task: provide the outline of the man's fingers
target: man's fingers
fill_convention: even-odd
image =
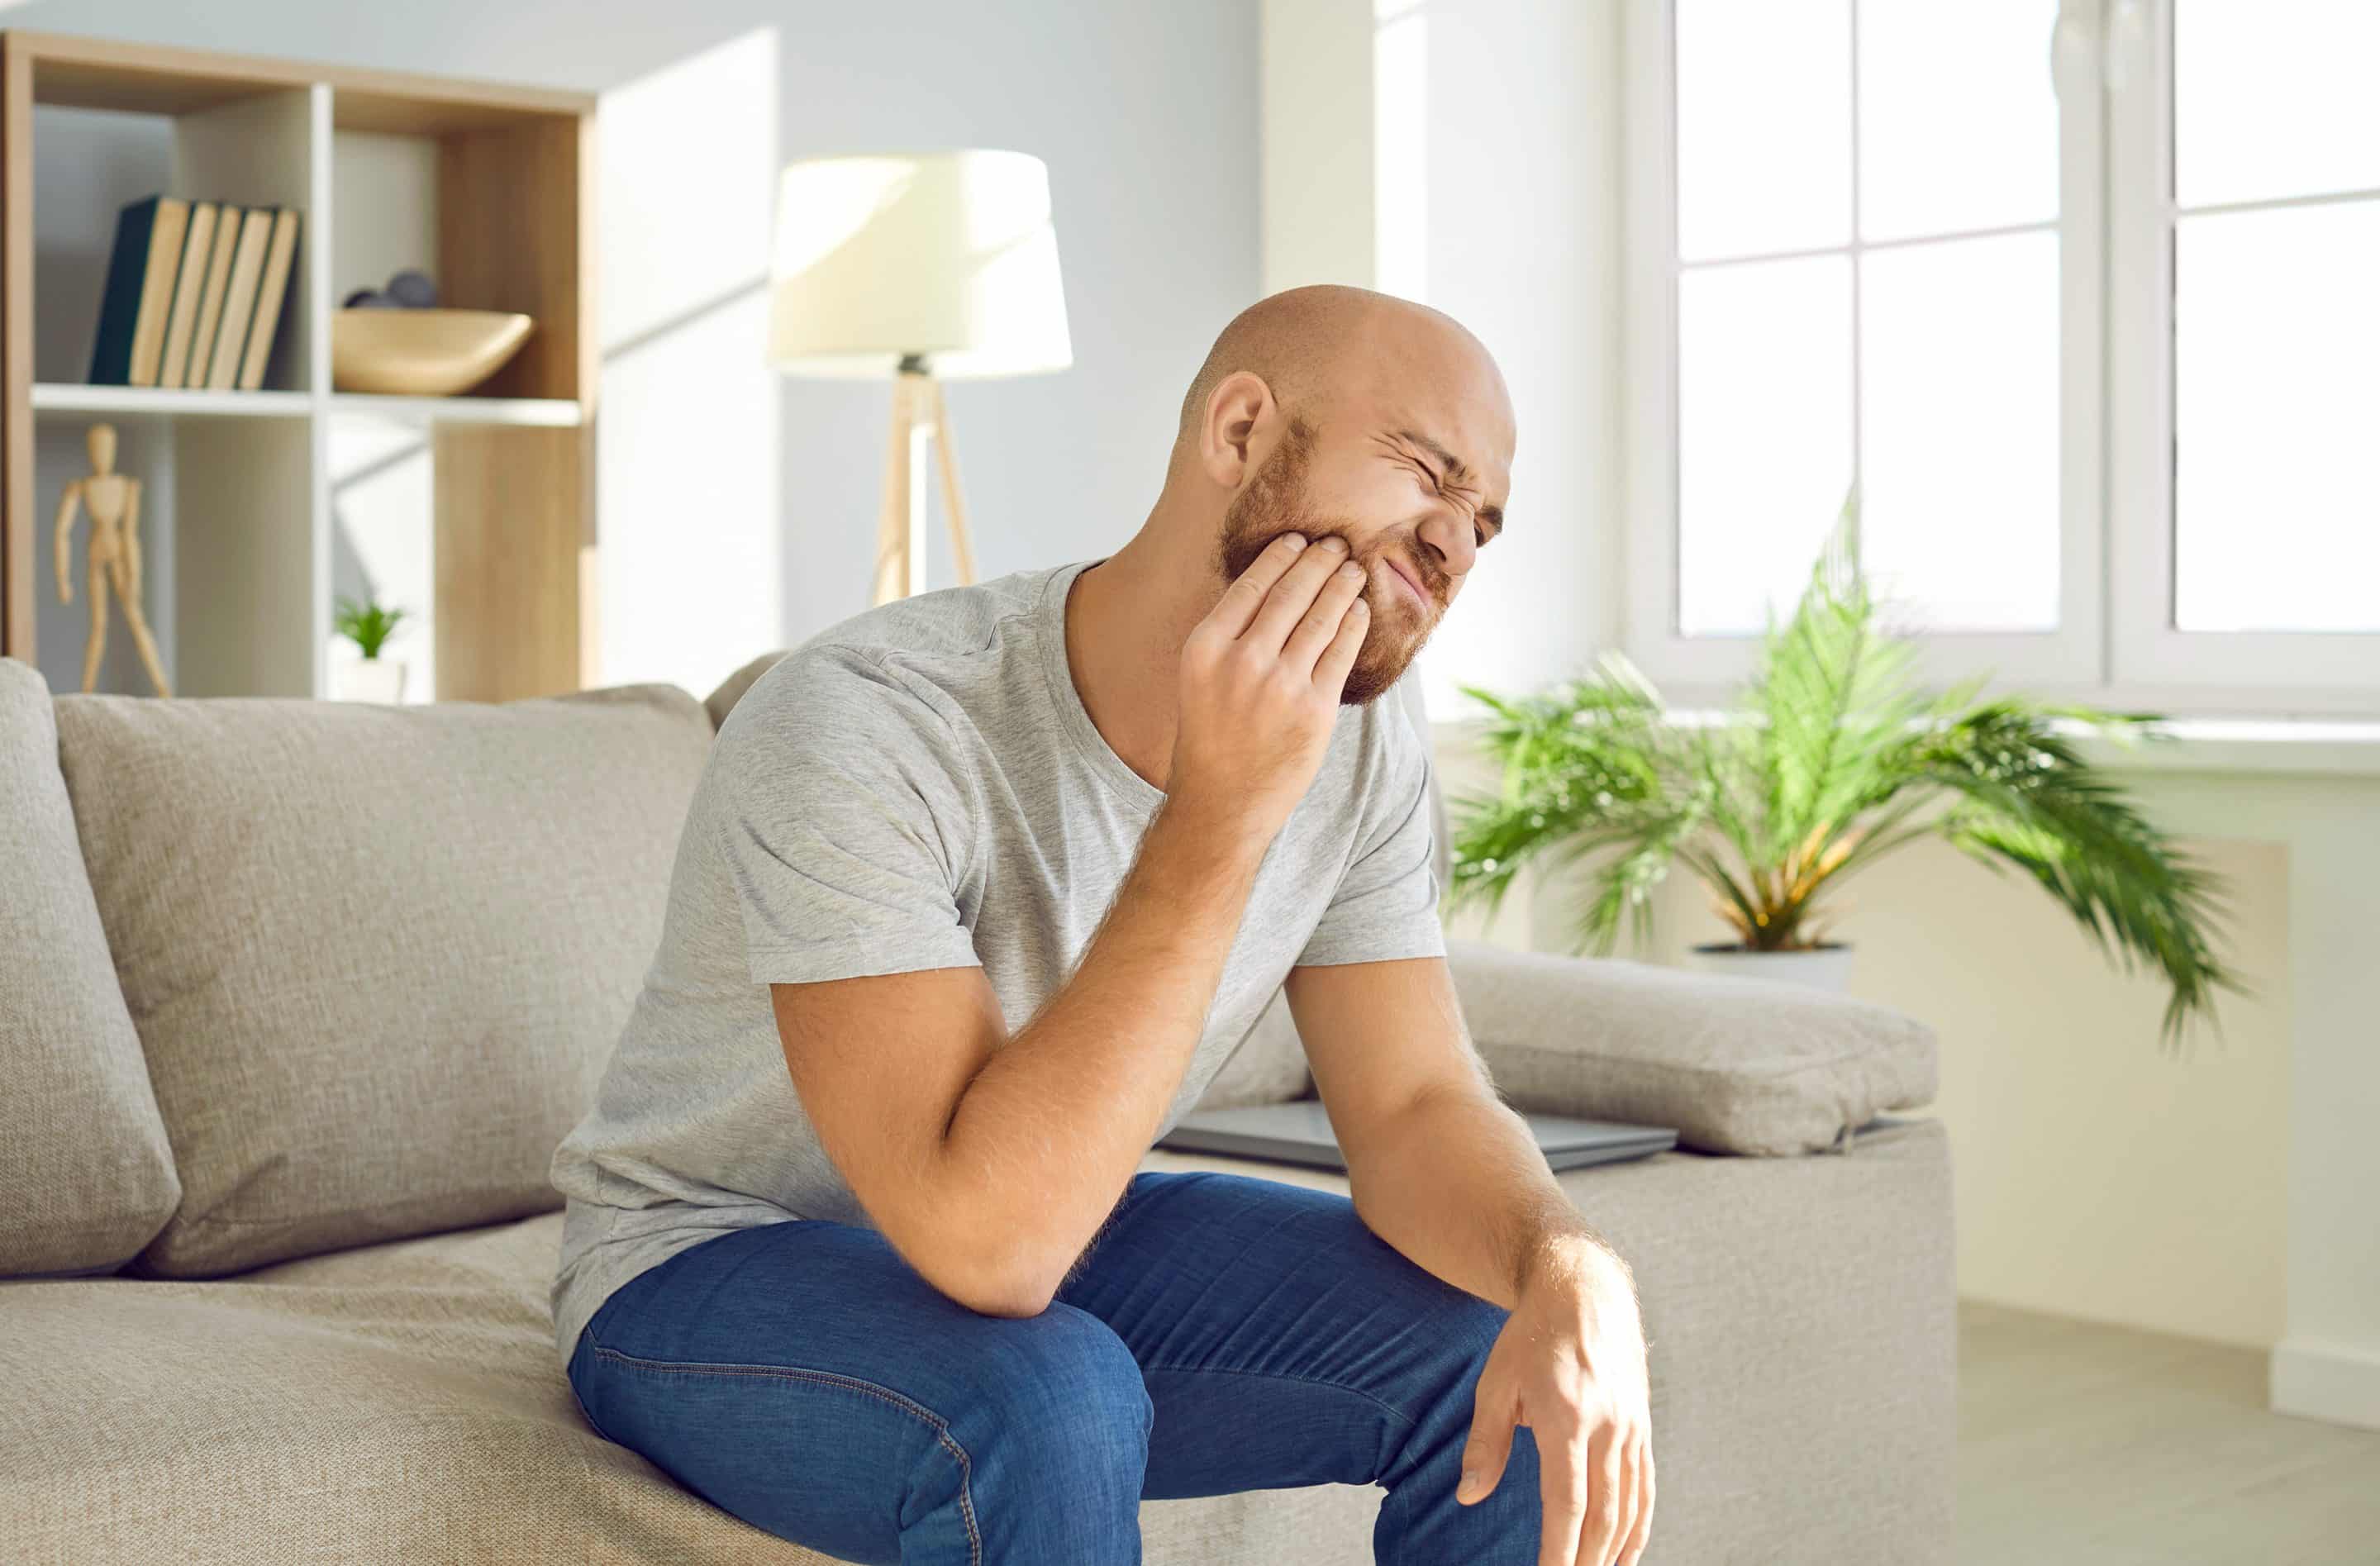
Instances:
[[[1620,1535],[1623,1506],[1621,1489],[1621,1468],[1616,1431],[1607,1424],[1595,1430],[1586,1454],[1587,1491],[1586,1516],[1575,1559],[1576,1566],[1611,1566]]]
[[[1612,1444],[1619,1456],[1619,1465],[1615,1482],[1618,1515],[1613,1536],[1606,1559],[1609,1566],[1617,1566],[1633,1533],[1641,1491],[1640,1479],[1639,1447],[1633,1440],[1615,1439]]]
[[[1633,1524],[1620,1560],[1620,1566],[1636,1566],[1648,1542],[1655,1494],[1654,1468],[1649,1441],[1640,1447],[1635,1470],[1636,1509]]]
[[[1361,568],[1350,560],[1334,572],[1284,644],[1281,654],[1282,662],[1313,679],[1318,657],[1334,643],[1354,602],[1358,602],[1366,581]]]
[[[1266,595],[1263,603],[1240,640],[1262,651],[1278,653],[1328,583],[1338,565],[1347,558],[1344,540],[1333,536],[1318,539],[1295,559]]]
[[[1273,586],[1300,557],[1308,542],[1304,535],[1293,532],[1277,536],[1241,576],[1227,587],[1222,597],[1207,619],[1227,637],[1235,639],[1248,628]]]
[[[1475,1413],[1462,1459],[1462,1475],[1455,1494],[1459,1504],[1475,1504],[1494,1491],[1507,1465],[1517,1417],[1516,1411],[1500,1390],[1500,1385],[1484,1375],[1475,1393]]]
[[[1541,1494],[1543,1509],[1539,1566],[1576,1566],[1581,1537],[1588,1511],[1588,1447],[1584,1430],[1556,1431],[1539,1424],[1532,1426],[1539,1456]]]
[[[1337,632],[1316,664],[1313,675],[1316,685],[1335,698],[1342,693],[1353,664],[1360,653],[1368,629],[1369,615],[1367,601],[1358,596],[1348,607],[1338,625]]]

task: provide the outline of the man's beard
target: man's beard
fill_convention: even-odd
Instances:
[[[1223,586],[1244,574],[1271,541],[1284,532],[1296,531],[1314,542],[1328,535],[1338,535],[1367,572],[1363,592],[1371,608],[1370,624],[1341,693],[1343,705],[1365,705],[1390,689],[1403,674],[1434,626],[1436,614],[1426,615],[1400,588],[1381,590],[1372,577],[1372,559],[1355,556],[1354,529],[1347,519],[1317,515],[1307,504],[1305,481],[1313,443],[1312,428],[1293,415],[1280,443],[1226,511],[1216,557]],[[1373,542],[1374,554],[1401,554],[1410,569],[1423,574],[1424,590],[1436,596],[1439,590],[1424,551],[1400,548],[1408,535],[1383,535]]]

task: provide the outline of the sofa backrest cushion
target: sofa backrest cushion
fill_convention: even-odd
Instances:
[[[514,703],[396,707],[298,700],[66,697],[56,703],[62,768],[123,993],[143,1045],[184,1190],[179,1212],[129,1269],[145,1276],[205,1277],[333,1249],[509,1220],[561,1205],[547,1177],[552,1152],[586,1111],[657,944],[676,841],[711,738],[700,703],[672,686],[635,686]]]
[[[137,1033],[119,989],[99,913],[85,870],[61,771],[49,688],[36,669],[18,661],[0,659],[0,1277],[111,1273],[130,1259],[163,1229],[181,1198],[169,1138],[156,1103]]]

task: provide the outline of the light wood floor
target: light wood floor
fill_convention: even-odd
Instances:
[[[1959,1560],[1965,1566],[2361,1566],[2380,1562],[2380,1434],[2275,1414],[2266,1406],[2266,1356],[2251,1351],[1971,1304],[1961,1306]]]

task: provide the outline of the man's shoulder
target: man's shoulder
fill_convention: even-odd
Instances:
[[[935,590],[876,606],[828,627],[791,649],[749,684],[721,724],[721,738],[754,730],[794,731],[808,739],[846,746],[886,736],[890,731],[917,738],[952,719],[965,700],[969,685],[1015,648],[1058,565],[1020,571],[976,584]]]
[[[995,649],[1008,631],[1029,618],[1052,577],[1065,566],[1033,567],[973,584],[939,589],[877,605],[825,628],[793,649],[789,656],[810,652],[827,656],[872,655],[877,662],[972,656]]]

